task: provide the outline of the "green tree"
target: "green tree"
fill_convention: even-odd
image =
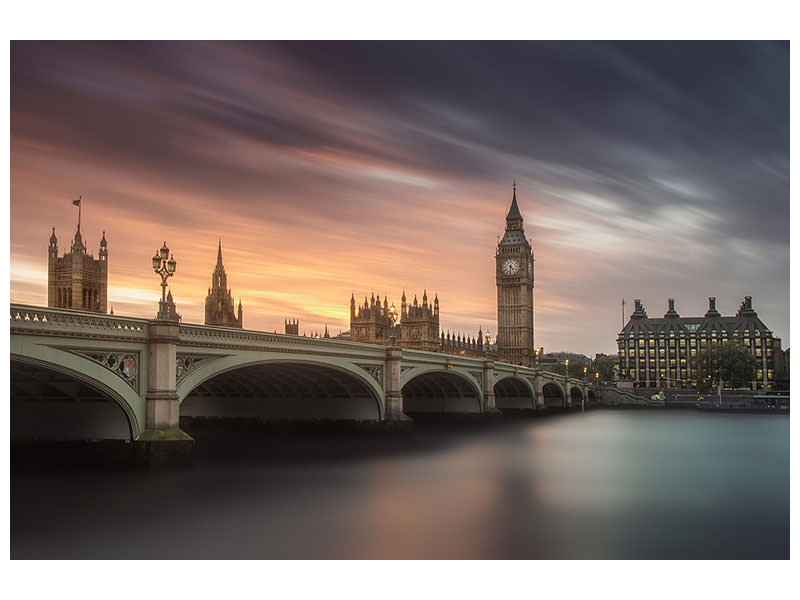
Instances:
[[[745,386],[755,379],[758,360],[747,348],[737,341],[732,340],[719,344],[712,344],[705,349],[698,352],[696,356],[692,358],[692,367],[698,389],[705,390],[717,386],[721,379],[723,385],[734,388]]]
[[[609,382],[614,380],[614,370],[617,360],[616,358],[603,354],[597,354],[591,368],[591,378],[594,378],[594,372],[599,373],[599,380],[605,382]]]

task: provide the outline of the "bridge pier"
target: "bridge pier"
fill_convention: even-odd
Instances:
[[[494,362],[489,359],[483,360],[483,384],[484,412],[487,414],[500,414],[500,412],[496,406],[496,399],[494,391]]]
[[[145,400],[145,430],[136,440],[146,454],[149,462],[173,462],[190,456],[194,440],[179,428],[180,407],[176,387],[176,346],[179,339],[179,322],[155,320],[148,323],[148,355],[147,388]]]
[[[389,346],[386,350],[385,404],[384,421],[409,421],[411,420],[404,412],[402,389],[400,382],[401,372],[402,348],[394,346]]]

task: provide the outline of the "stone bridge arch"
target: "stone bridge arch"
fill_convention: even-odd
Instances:
[[[537,386],[538,390],[542,395],[544,406],[551,408],[561,408],[566,406],[568,396],[562,381],[552,378],[540,378]]]
[[[515,374],[507,373],[500,373],[494,375],[494,383],[493,387],[495,396],[495,405],[498,410],[531,410],[536,408],[536,388],[531,382],[529,378]]]
[[[462,367],[451,367],[435,366],[423,367],[408,367],[401,373],[400,388],[403,395],[403,404],[404,412],[411,415],[419,415],[428,413],[480,413],[485,410],[482,389],[482,373],[474,374]]]
[[[128,434],[123,436],[115,433],[106,437],[123,437],[127,439],[136,439],[143,433],[145,420],[145,402],[136,389],[145,378],[143,373],[136,373],[133,383],[96,360],[68,350],[35,343],[24,344],[24,348],[19,348],[12,336],[10,375],[12,394],[23,385],[20,381],[15,389],[15,372],[37,372],[46,378],[49,373],[59,374],[86,386],[102,395],[110,405],[119,410],[126,423]],[[52,418],[71,418],[71,410],[80,411],[81,415],[74,413],[75,417],[91,421],[114,420],[116,411],[102,404],[101,397],[95,396],[70,406],[64,401]],[[70,435],[67,437],[84,437],[95,438],[107,436],[88,433],[84,435]],[[51,402],[37,408],[47,411],[53,407]],[[141,369],[141,361],[137,355],[136,368]],[[86,431],[100,431],[100,429],[92,428]],[[106,430],[117,429],[113,425]],[[44,433],[42,437],[54,437]],[[24,411],[35,410],[32,406]],[[60,383],[65,384],[62,376]],[[60,437],[56,431],[55,437]]]
[[[584,391],[580,385],[569,384],[568,387],[569,394],[568,399],[568,403],[571,405],[580,405],[584,399]]]
[[[202,416],[244,418],[283,419],[305,418],[314,419],[378,420],[383,418],[385,411],[383,383],[384,371],[383,364],[358,365],[342,358],[306,355],[298,356],[277,354],[270,356],[262,352],[248,352],[204,358],[198,366],[179,379],[176,390],[181,407],[181,416]]]

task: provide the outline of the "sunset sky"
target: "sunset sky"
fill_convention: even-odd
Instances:
[[[161,289],[149,259],[165,239],[179,265],[170,285],[184,322],[200,322],[220,239],[230,287],[243,304],[247,329],[283,331],[284,318],[299,318],[301,331],[349,329],[349,295],[387,294],[398,305],[401,293],[440,295],[442,328],[467,333],[496,329],[495,250],[516,178],[518,200],[536,256],[535,337],[546,351],[614,352],[624,297],[626,321],[638,297],[652,317],[663,316],[670,296],[682,316],[703,315],[710,295],[723,315],[733,314],[746,294],[767,326],[789,346],[789,43],[651,42],[296,43],[18,42],[11,43],[11,302],[47,305],[47,242],[54,226],[62,254],[75,232],[77,211],[70,200],[83,196],[82,235],[96,257],[102,230],[109,244],[109,301],[117,314],[154,318]]]

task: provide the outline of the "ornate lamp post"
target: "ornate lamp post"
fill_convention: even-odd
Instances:
[[[565,359],[565,381],[567,377],[568,379],[568,375],[569,359]]]
[[[167,299],[167,279],[175,274],[176,268],[176,262],[170,252],[165,241],[163,246],[156,252],[152,259],[153,268],[156,274],[160,275],[162,280],[161,284],[162,288],[162,298],[159,304],[159,309],[157,319],[172,320],[177,320],[174,305],[170,295],[169,302]]]

